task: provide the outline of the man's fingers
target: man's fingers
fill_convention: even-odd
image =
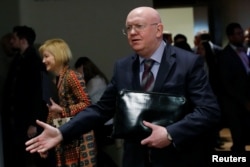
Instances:
[[[33,144],[31,146],[30,144],[27,148],[26,146],[26,151],[30,151],[28,152],[33,153],[37,151],[37,147]]]
[[[142,146],[143,145],[147,145],[149,142],[148,138],[144,139],[141,141]]]
[[[55,103],[51,97],[50,100],[51,104],[54,104]]]
[[[32,139],[28,141],[24,144],[27,144],[25,145],[29,147],[26,148],[26,151],[29,151],[31,153],[37,152],[41,152],[42,153],[46,151],[43,147],[37,140],[35,137],[34,139]]]
[[[36,119],[36,123],[41,127],[44,129],[46,129],[44,128],[48,125],[47,124],[41,121],[37,120]]]
[[[143,124],[148,127],[152,129],[153,129],[155,125],[149,122],[145,121],[143,121]]]
[[[36,142],[36,138],[32,138],[34,139],[31,139],[26,142],[25,143],[26,147],[27,146],[34,144]]]
[[[143,145],[147,145],[147,146],[151,145],[152,142],[151,135],[146,138],[142,140],[141,141],[142,146]]]

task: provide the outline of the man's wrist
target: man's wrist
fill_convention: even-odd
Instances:
[[[63,139],[63,136],[61,131],[59,130],[61,129],[56,128],[58,136],[57,135],[58,141],[56,142],[60,143]]]

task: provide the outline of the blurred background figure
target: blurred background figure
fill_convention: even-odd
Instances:
[[[167,31],[163,31],[163,37],[164,41],[170,44],[172,44],[173,43],[172,34],[171,32]]]
[[[247,51],[247,55],[250,56],[250,27],[249,27],[245,30],[244,35],[244,46],[245,46]]]
[[[202,30],[200,31],[199,31],[195,34],[193,42],[194,46],[192,49],[194,53],[197,53],[197,49],[200,42],[201,42],[201,37],[200,39],[201,35],[201,34],[208,33],[206,30]]]
[[[3,37],[2,35],[1,41],[1,45],[3,52],[3,54],[6,54],[4,55],[8,57],[12,57],[16,54],[16,50],[12,47],[11,42],[11,38],[12,40],[13,34],[11,33],[6,33]]]
[[[202,32],[200,35],[200,42],[207,41],[209,44],[211,48],[213,53],[218,56],[222,50],[223,48],[220,46],[212,42],[211,34],[210,33],[205,31],[206,32]]]
[[[0,122],[1,122],[0,126],[2,127],[0,133],[2,133],[1,139],[3,139],[3,145],[6,144],[7,144],[8,138],[8,130],[6,130],[10,127],[7,125],[9,121],[8,121],[7,117],[8,113],[5,112],[3,107],[4,101],[3,103],[4,98],[3,96],[4,86],[8,70],[6,69],[9,69],[9,66],[12,60],[16,53],[13,50],[11,44],[12,33],[7,33],[1,37],[0,57],[0,115],[1,119]],[[2,146],[6,148],[4,149],[3,149],[5,157],[6,159],[7,153],[6,146]]]
[[[209,81],[213,91],[216,96],[218,100],[219,105],[221,105],[220,95],[219,82],[218,69],[219,71],[218,57],[221,51],[222,51],[222,47],[213,43],[211,37],[210,33],[206,31],[202,31],[197,34],[196,38],[196,42],[200,41],[199,42],[196,49],[196,53],[204,58],[204,68],[207,73],[209,77]],[[215,135],[215,148],[221,148],[223,144],[225,139],[220,138],[220,130],[225,127],[226,127],[224,117],[222,117],[220,124],[218,127],[218,130]]]
[[[219,86],[219,77],[218,72],[219,68],[218,59],[218,55],[217,55],[214,53],[212,48],[209,42],[207,41],[201,41],[197,48],[197,54],[203,57],[204,59],[204,68],[207,73],[208,77],[209,77],[209,81],[213,91],[217,98],[219,98],[220,91]]]
[[[2,97],[4,82],[6,78],[8,70],[5,69],[8,69],[11,62],[13,58],[16,54],[15,50],[12,48],[11,41],[12,37],[12,33],[7,33],[1,37],[0,57],[0,86],[1,92],[0,90],[1,96],[1,105],[2,103]]]
[[[0,57],[0,95],[0,102],[1,112],[2,110],[2,102],[4,81],[5,81],[7,73],[8,70],[5,70],[9,68],[9,65],[16,53],[12,48],[11,43],[12,33],[7,33],[1,37]],[[2,121],[4,121],[3,119]]]
[[[91,60],[87,57],[79,57],[75,63],[75,67],[76,71],[77,71],[83,75],[86,83],[86,89],[88,94],[89,94],[92,104],[94,104],[98,102],[106,88],[109,81],[108,80],[104,73],[94,64],[92,60]],[[116,150],[115,145],[115,140],[114,140],[110,138],[112,131],[113,124],[113,120],[109,120],[105,125],[100,125],[95,129],[95,133],[97,144],[98,153],[97,154],[98,167],[114,167],[118,166],[116,164],[111,157],[113,155],[111,155],[106,151],[107,147],[113,147],[115,151]]]
[[[208,41],[211,46],[211,48],[214,53],[214,54],[218,55],[223,48],[221,46],[217,45],[214,43],[213,43],[211,35],[208,31],[204,30],[200,30],[202,31],[197,32],[194,38],[194,46],[193,50],[196,54],[197,53],[197,49],[199,44],[203,41]]]
[[[38,166],[44,166],[42,159],[37,154],[31,155],[27,154],[23,143],[29,138],[36,136],[39,132],[35,120],[38,119],[44,120],[46,117],[46,105],[43,101],[42,82],[42,72],[44,71],[44,67],[36,49],[34,47],[34,42],[36,38],[36,33],[31,27],[25,26],[14,26],[11,36],[10,33],[6,39],[6,53],[11,57],[13,56],[4,85],[3,100],[3,118],[5,121],[3,122],[4,146],[4,159],[5,167],[20,166],[26,167],[30,161],[34,162]]]
[[[79,57],[75,63],[75,67],[76,71],[77,71],[83,75],[86,83],[86,89],[90,97],[92,103],[96,103],[100,98],[105,90],[108,83],[108,80],[104,73],[102,73],[100,69],[87,57]]]
[[[220,80],[221,100],[221,104],[222,115],[225,119],[231,133],[232,139],[233,144],[231,148],[231,151],[240,153],[245,151],[245,145],[249,144],[250,138],[249,132],[250,128],[250,84],[249,71],[250,73],[249,62],[245,50],[243,46],[244,40],[244,33],[242,28],[239,23],[229,23],[226,28],[226,34],[228,38],[228,43],[221,53],[219,57],[219,76]]]
[[[248,27],[244,32],[244,40],[245,46],[250,46],[250,27]]]
[[[178,34],[174,36],[174,46],[181,48],[188,51],[193,52],[190,46],[187,41],[187,37],[185,35],[181,34]]]

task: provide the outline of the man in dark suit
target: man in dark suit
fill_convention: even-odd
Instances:
[[[34,42],[36,38],[36,34],[32,27],[24,26],[15,26],[12,33],[11,44],[12,49],[16,51],[16,54],[10,65],[4,88],[3,109],[2,116],[4,120],[3,126],[4,138],[4,161],[5,167],[20,166],[26,167],[25,166],[34,161],[38,161],[37,166],[44,166],[41,162],[42,159],[37,155],[33,155],[31,156],[25,152],[25,146],[23,143],[28,139],[35,136],[39,133],[39,127],[37,127],[35,120],[37,119],[46,120],[48,111],[45,101],[43,101],[43,90],[42,79],[42,75],[46,70],[34,46]]]
[[[53,147],[63,140],[68,141],[93,128],[97,123],[106,121],[114,115],[117,94],[120,90],[125,89],[141,91],[141,87],[144,59],[153,59],[154,63],[151,71],[154,77],[153,87],[150,91],[176,94],[185,96],[188,99],[189,109],[184,111],[185,115],[181,120],[166,127],[160,126],[144,121],[144,125],[152,129],[151,135],[140,141],[131,139],[124,142],[123,167],[129,167],[134,166],[138,167],[151,166],[165,167],[166,166],[205,166],[207,162],[207,154],[209,154],[209,140],[213,130],[220,118],[220,112],[215,98],[208,83],[208,79],[203,68],[203,63],[202,58],[194,54],[172,46],[164,42],[163,37],[163,25],[158,12],[152,8],[148,7],[139,7],[131,11],[127,16],[126,25],[124,32],[127,36],[130,45],[136,53],[117,61],[114,67],[114,73],[111,81],[99,102],[95,105],[90,106],[85,111],[81,112],[71,121],[58,129],[52,127],[40,121],[37,123],[45,129],[41,135],[28,141],[26,150],[32,152],[38,152],[42,153]],[[211,160],[211,153],[209,158]]]
[[[225,121],[230,130],[233,142],[231,150],[235,152],[240,152],[244,151],[247,143],[247,138],[249,143],[250,118],[250,76],[249,74],[250,70],[249,65],[249,61],[243,46],[244,38],[243,30],[240,24],[236,23],[231,23],[227,25],[226,32],[229,42],[227,46],[223,50],[219,58],[219,73],[221,80],[220,79],[221,86],[221,90],[222,114]]]

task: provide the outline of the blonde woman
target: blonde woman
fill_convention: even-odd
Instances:
[[[91,103],[87,94],[85,90],[85,82],[81,74],[74,71],[69,67],[69,63],[72,58],[72,54],[69,47],[65,41],[61,39],[51,39],[46,41],[39,49],[41,56],[42,54],[43,62],[46,66],[46,70],[54,73],[58,77],[56,82],[58,91],[59,101],[59,105],[50,98],[51,104],[48,104],[49,112],[47,122],[52,125],[58,127],[62,124],[66,122],[87,107]],[[55,148],[57,160],[57,167],[65,167],[63,166],[71,167],[75,166],[80,167],[91,167],[96,166],[96,151],[95,140],[93,130],[87,133],[82,135],[79,139],[65,143],[61,143]],[[46,157],[46,155],[42,154],[41,157]]]

